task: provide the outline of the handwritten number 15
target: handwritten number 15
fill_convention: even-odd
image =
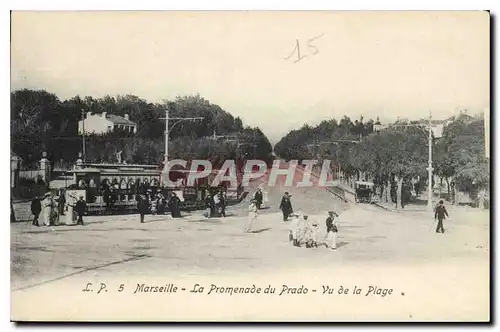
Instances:
[[[285,58],[285,60],[289,60],[295,54],[297,55],[297,59],[293,62],[295,63],[307,57],[307,55],[302,55],[300,49],[300,43],[298,39],[296,39],[296,44],[293,50],[289,56]],[[323,34],[312,38],[307,41],[307,46],[309,50],[313,56],[320,52],[319,51],[318,48],[314,45],[311,43],[324,35]]]

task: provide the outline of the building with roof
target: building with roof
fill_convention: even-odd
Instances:
[[[78,126],[78,130],[79,134],[85,133],[90,134],[103,134],[117,130],[126,131],[133,133],[137,133],[137,124],[129,119],[128,113],[123,117],[105,112],[99,114],[95,113],[87,112],[85,119],[79,121]]]

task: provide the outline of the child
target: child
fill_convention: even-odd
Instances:
[[[334,211],[329,211],[329,216],[326,220],[327,234],[327,240],[326,244],[327,248],[329,248],[333,250],[336,250],[337,246],[337,236],[338,230],[337,223],[334,217],[338,217],[338,213],[337,215]]]

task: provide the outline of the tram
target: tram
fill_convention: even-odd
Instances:
[[[76,200],[81,195],[87,202],[88,214],[124,214],[137,212],[137,195],[149,192],[155,194],[160,191],[168,201],[174,191],[181,200],[180,209],[189,211],[205,208],[205,198],[208,191],[212,194],[221,190],[225,192],[229,202],[240,200],[243,194],[242,175],[238,174],[238,185],[235,187],[224,181],[216,188],[210,186],[217,173],[216,169],[206,177],[196,180],[193,186],[187,188],[186,183],[191,170],[169,170],[169,179],[174,182],[180,179],[180,187],[163,187],[163,170],[161,166],[153,165],[94,164],[82,164],[69,172],[73,179],[66,190],[66,201]]]

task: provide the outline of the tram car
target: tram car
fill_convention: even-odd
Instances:
[[[85,197],[88,208],[88,214],[118,214],[137,213],[137,203],[138,195],[148,194],[154,197],[158,193],[162,193],[166,204],[174,191],[181,201],[180,209],[190,211],[205,208],[205,199],[207,191],[212,193],[224,190],[229,201],[242,199],[243,191],[241,174],[238,175],[238,183],[237,187],[232,187],[227,183],[223,182],[216,188],[210,186],[217,171],[213,171],[208,177],[196,180],[193,186],[186,186],[187,180],[190,170],[169,170],[169,179],[174,182],[180,179],[181,184],[177,187],[163,187],[163,171],[161,166],[153,165],[83,164],[71,171],[73,178],[72,184],[66,188],[72,192]]]

